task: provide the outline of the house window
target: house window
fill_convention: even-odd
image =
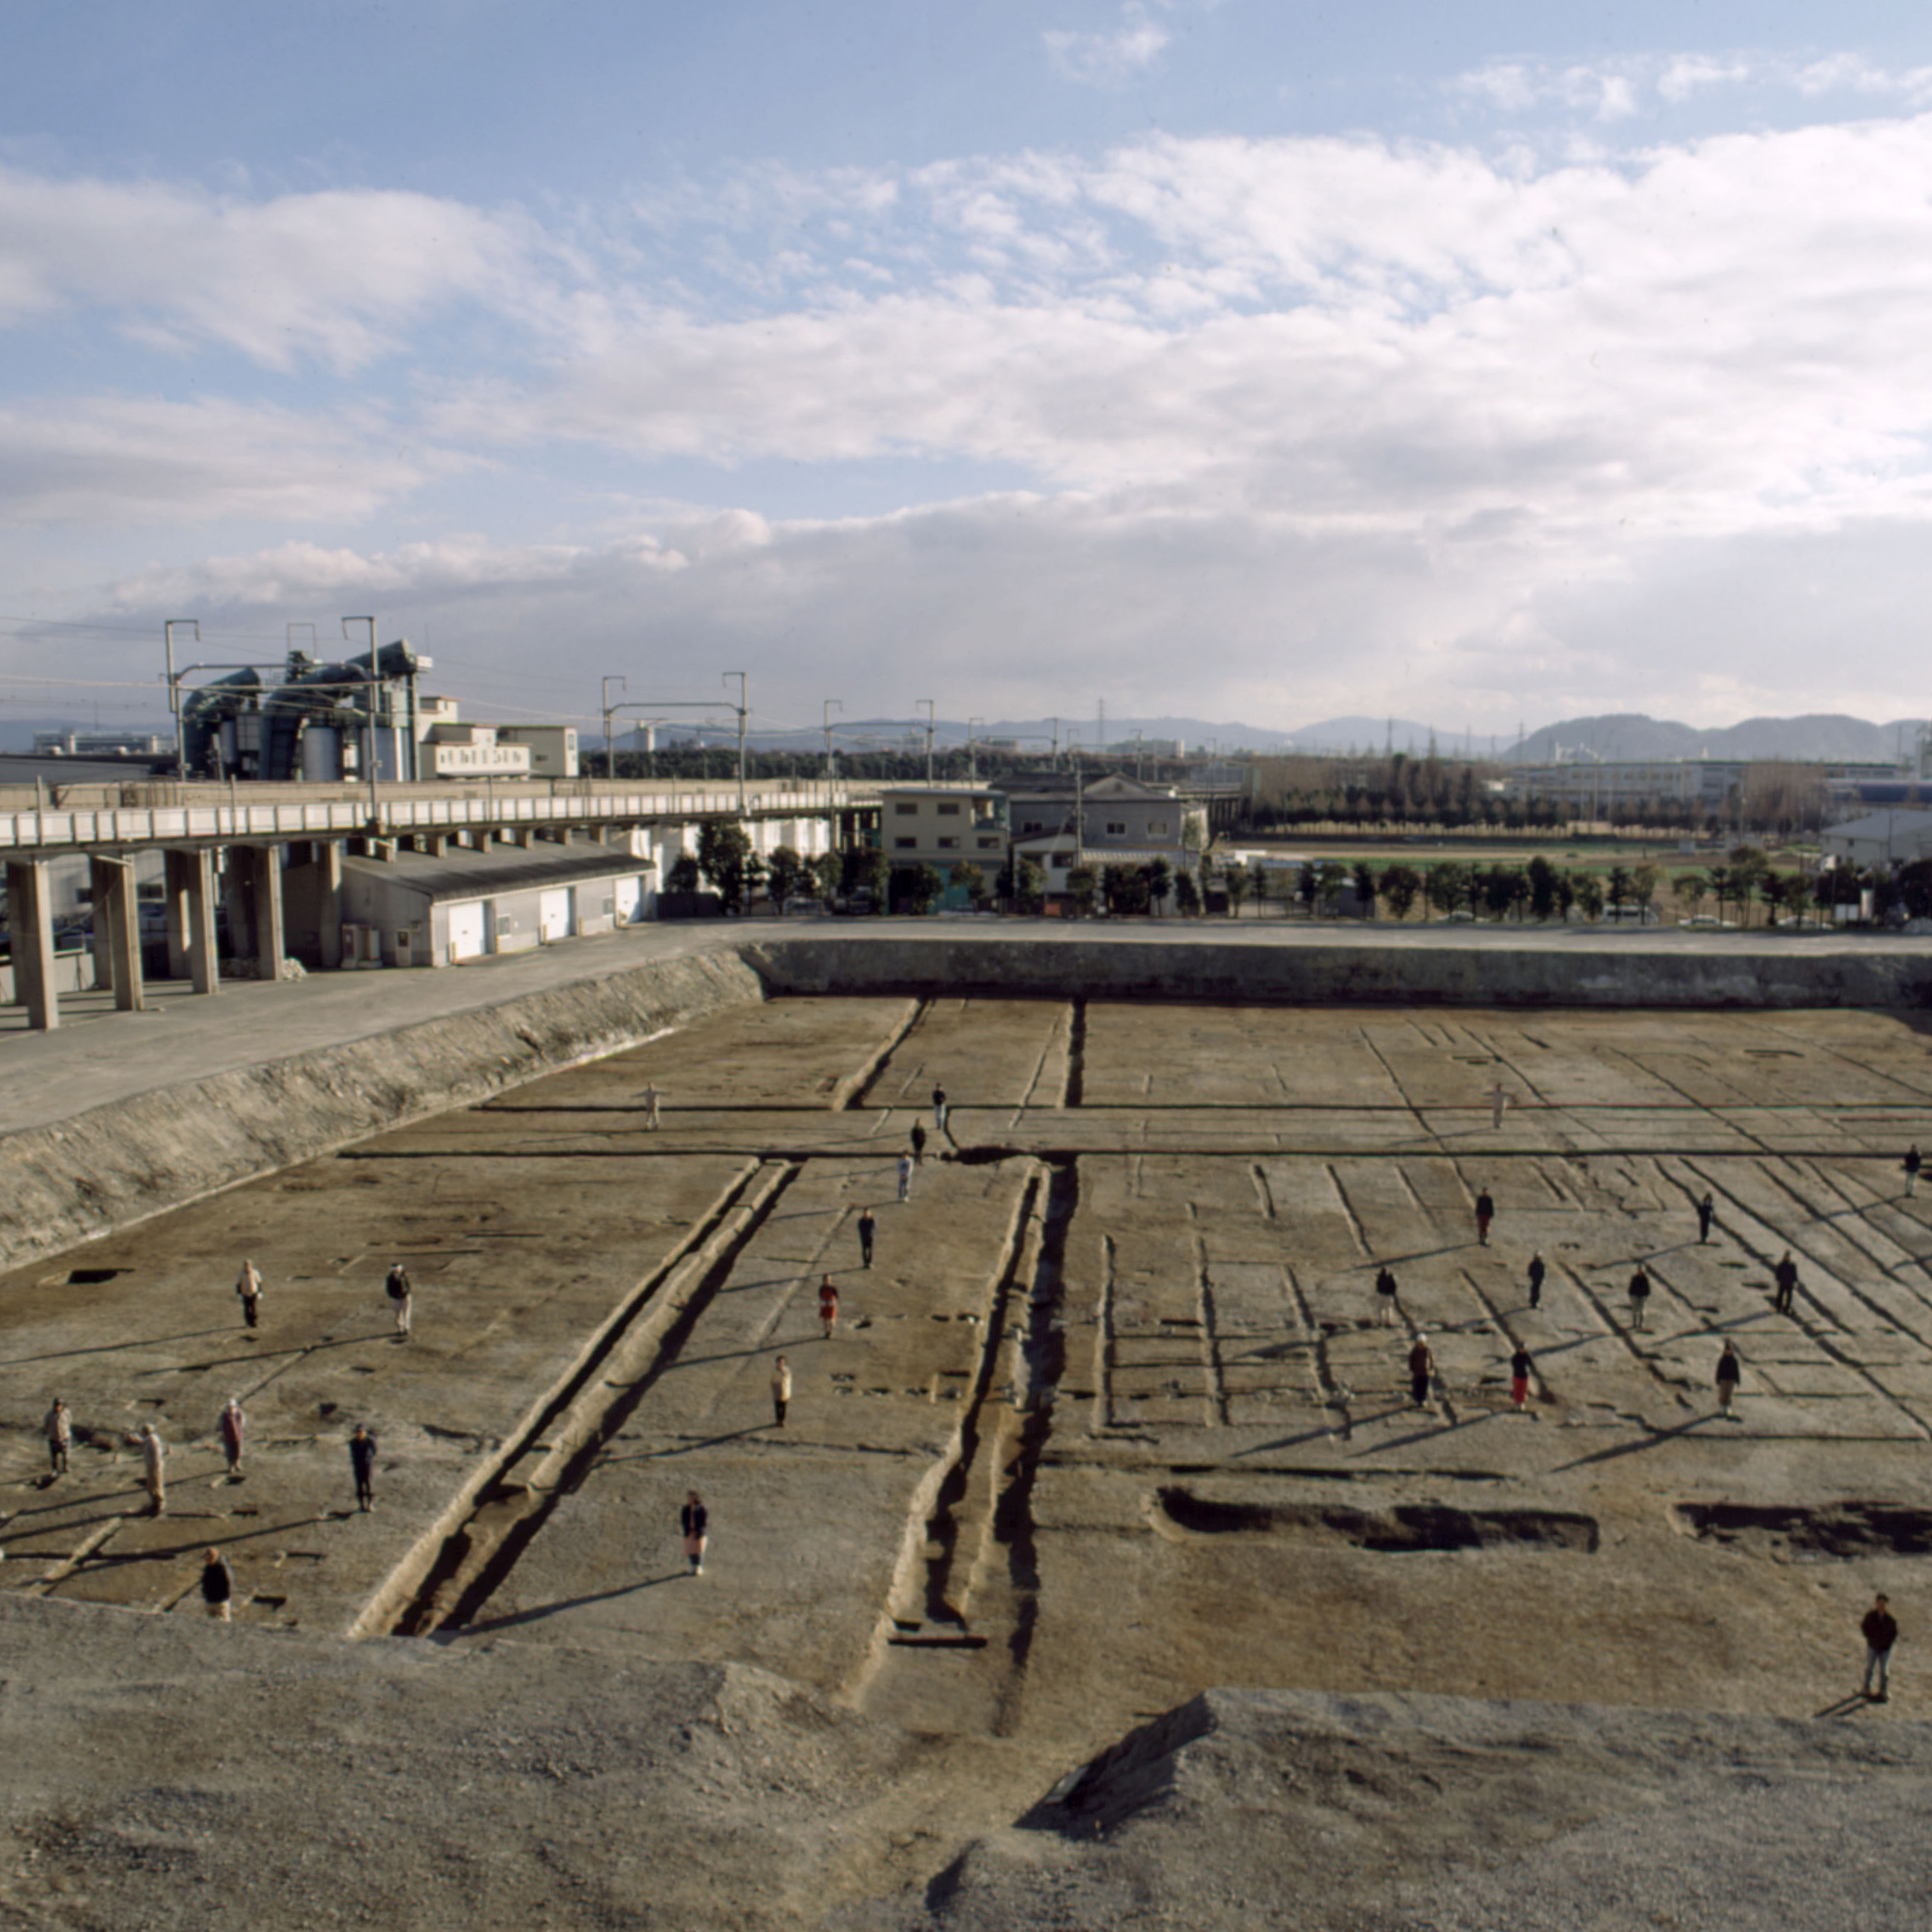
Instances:
[[[901,836],[895,838],[895,848],[901,850],[916,850],[918,844],[917,838],[912,836]]]
[[[1048,862],[1051,866],[1057,868],[1070,868],[1076,862],[1076,855],[1071,850],[1052,854]]]
[[[1128,830],[1125,821],[1107,821],[1106,824],[1106,834],[1109,836],[1124,836]]]
[[[1048,829],[1045,822],[1040,820],[1030,818],[1023,821],[1021,828],[1022,834],[1036,832]]]
[[[1164,838],[1168,835],[1168,825],[1167,821],[1149,821],[1147,829],[1148,836],[1150,838]]]
[[[958,802],[940,802],[938,807],[938,815],[958,817],[961,808]]]
[[[958,850],[961,842],[959,838],[942,836],[936,841],[940,850]]]
[[[898,802],[895,805],[894,810],[896,815],[904,816],[915,815],[917,809],[916,804],[913,802]]]
[[[981,836],[976,841],[978,850],[998,850],[1000,848],[1000,842],[997,836]]]

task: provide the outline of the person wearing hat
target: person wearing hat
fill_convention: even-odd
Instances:
[[[211,1618],[224,1622],[230,1622],[233,1591],[232,1574],[217,1549],[210,1546],[205,1550],[204,1567],[201,1582],[201,1592]]]

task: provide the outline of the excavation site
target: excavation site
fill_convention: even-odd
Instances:
[[[1922,1926],[1932,1738],[1922,1720],[1932,1570],[1932,1190],[1909,1190],[1900,1156],[1932,1138],[1932,1039],[1915,1007],[1196,999],[1048,984],[962,994],[881,970],[864,991],[790,990],[723,949],[573,990],[148,1093],[10,1135],[0,1536],[6,1754],[0,1926],[935,1927]],[[1885,1592],[1903,1628],[1888,1702],[1860,1696],[1861,1617]],[[46,1415],[57,1396],[72,1419],[66,1469],[52,1468]],[[208,1551],[232,1575],[229,1621],[203,1600]],[[165,1445],[164,1507],[153,1509],[142,1429]],[[360,1500],[350,1443],[358,1426],[375,1442]],[[255,1326],[235,1289],[244,1262],[261,1277]],[[239,1457],[219,1426],[231,1397],[246,1418]]]

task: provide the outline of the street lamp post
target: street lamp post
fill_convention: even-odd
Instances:
[[[178,685],[175,670],[172,632],[177,626],[193,629],[196,642],[200,642],[198,620],[174,620],[164,622],[164,643],[170,712],[174,724],[176,778],[178,783],[184,779],[185,773]]]
[[[375,832],[379,812],[377,783],[377,694],[378,691],[376,626],[374,616],[351,616],[340,620],[343,637],[348,639],[350,626],[358,623],[368,626],[369,643],[368,693],[367,756],[372,837]]]
[[[827,698],[824,702],[824,730],[825,745],[825,777],[829,785],[836,778],[832,742],[832,729],[830,721],[831,711],[835,708],[842,711],[842,700]]]
[[[747,677],[743,671],[722,674],[722,681],[728,683],[734,677],[739,681],[740,688],[736,710],[738,734],[738,784],[740,812],[742,816],[747,809],[746,772],[747,704]]]
[[[916,705],[924,706],[927,712],[926,730],[926,776],[928,787],[934,782],[933,746],[934,723],[934,700],[929,699],[916,700]]]
[[[607,758],[607,781],[614,782],[614,742],[611,733],[612,708],[608,698],[608,686],[614,681],[620,688],[627,690],[627,682],[624,677],[610,674],[602,677],[600,688],[600,705],[602,714]]]

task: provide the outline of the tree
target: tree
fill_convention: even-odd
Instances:
[[[1353,880],[1358,904],[1364,916],[1373,916],[1378,892],[1377,876],[1372,866],[1366,859],[1358,862],[1353,868]]]
[[[1174,884],[1174,895],[1177,912],[1184,917],[1197,916],[1201,910],[1201,895],[1193,876],[1190,872],[1183,871],[1176,876]]]
[[[1675,890],[1680,902],[1688,906],[1694,917],[1710,892],[1710,881],[1703,873],[1691,870],[1678,875],[1675,882]]]
[[[1455,861],[1442,861],[1428,868],[1424,874],[1425,897],[1446,914],[1452,914],[1461,908],[1470,896],[1471,879],[1468,868]]]
[[[1239,863],[1231,863],[1224,868],[1222,876],[1222,887],[1227,896],[1231,916],[1238,916],[1242,901],[1250,882],[1246,868]]]
[[[700,866],[695,857],[688,854],[681,856],[672,862],[666,877],[664,889],[671,893],[690,894],[698,891],[701,881]]]
[[[1606,896],[1603,880],[1594,874],[1586,872],[1573,874],[1576,902],[1588,921],[1594,922],[1600,917],[1604,906]]]
[[[916,916],[929,913],[945,890],[945,882],[938,872],[931,863],[922,862],[914,867],[900,870],[896,876],[899,883],[902,900]]]
[[[1630,872],[1622,866],[1612,866],[1609,873],[1606,894],[1608,902],[1612,908],[1620,910],[1631,896],[1632,884]]]
[[[1932,860],[1921,859],[1899,868],[1894,880],[1898,902],[1911,919],[1932,918]]]
[[[1729,866],[1714,866],[1708,869],[1707,878],[1709,888],[1716,903],[1717,916],[1722,920],[1726,902],[1734,890],[1733,874]]]
[[[1380,877],[1381,894],[1396,921],[1406,920],[1420,891],[1423,880],[1413,868],[1399,863],[1386,867]]]
[[[809,868],[820,898],[829,902],[840,888],[844,871],[842,856],[836,852],[829,851],[816,855],[809,862]]]
[[[1482,874],[1480,884],[1483,905],[1499,923],[1516,902],[1517,883],[1521,876],[1519,869],[1504,864],[1489,867]]]
[[[1098,886],[1096,876],[1092,867],[1081,866],[1070,868],[1066,875],[1067,890],[1074,903],[1077,916],[1084,916],[1090,915]]]
[[[748,867],[753,853],[750,840],[741,826],[729,820],[706,820],[699,828],[698,860],[700,868],[718,891],[728,911],[741,910],[748,887]]]
[[[1045,881],[1041,866],[1030,857],[1021,856],[1012,869],[1012,889],[1010,895],[1016,910],[1024,914],[1037,914],[1044,905]]]
[[[1558,874],[1546,857],[1538,854],[1529,860],[1526,870],[1532,915],[1540,921],[1549,920],[1556,907]]]
[[[885,854],[878,848],[866,846],[853,848],[844,855],[843,885],[848,896],[869,895],[875,912],[883,912],[886,907],[891,867]]]
[[[1164,903],[1172,889],[1173,878],[1172,869],[1165,860],[1156,857],[1148,861],[1142,868],[1146,880],[1149,902],[1157,910]]]
[[[949,880],[951,888],[964,894],[975,911],[982,908],[989,896],[989,889],[982,869],[971,861],[958,861],[950,867]]]
[[[1559,873],[1556,881],[1556,895],[1558,909],[1561,917],[1567,924],[1576,899],[1575,884],[1568,871]]]
[[[767,866],[767,882],[770,895],[781,912],[788,901],[801,892],[809,875],[806,862],[794,847],[782,844],[772,850]]]
[[[1304,862],[1298,875],[1298,893],[1308,915],[1312,917],[1321,889],[1321,867],[1316,861],[1310,860]]]
[[[1127,915],[1144,912],[1147,908],[1147,881],[1142,868],[1125,862],[1106,865],[1101,874],[1101,890],[1105,904],[1110,914]]]
[[[1660,881],[1660,868],[1654,864],[1643,863],[1634,867],[1630,874],[1632,895],[1635,902],[1647,908],[1652,904]]]
[[[1269,894],[1270,881],[1268,870],[1257,861],[1248,866],[1246,874],[1249,888],[1257,906],[1258,915],[1264,911]]]

